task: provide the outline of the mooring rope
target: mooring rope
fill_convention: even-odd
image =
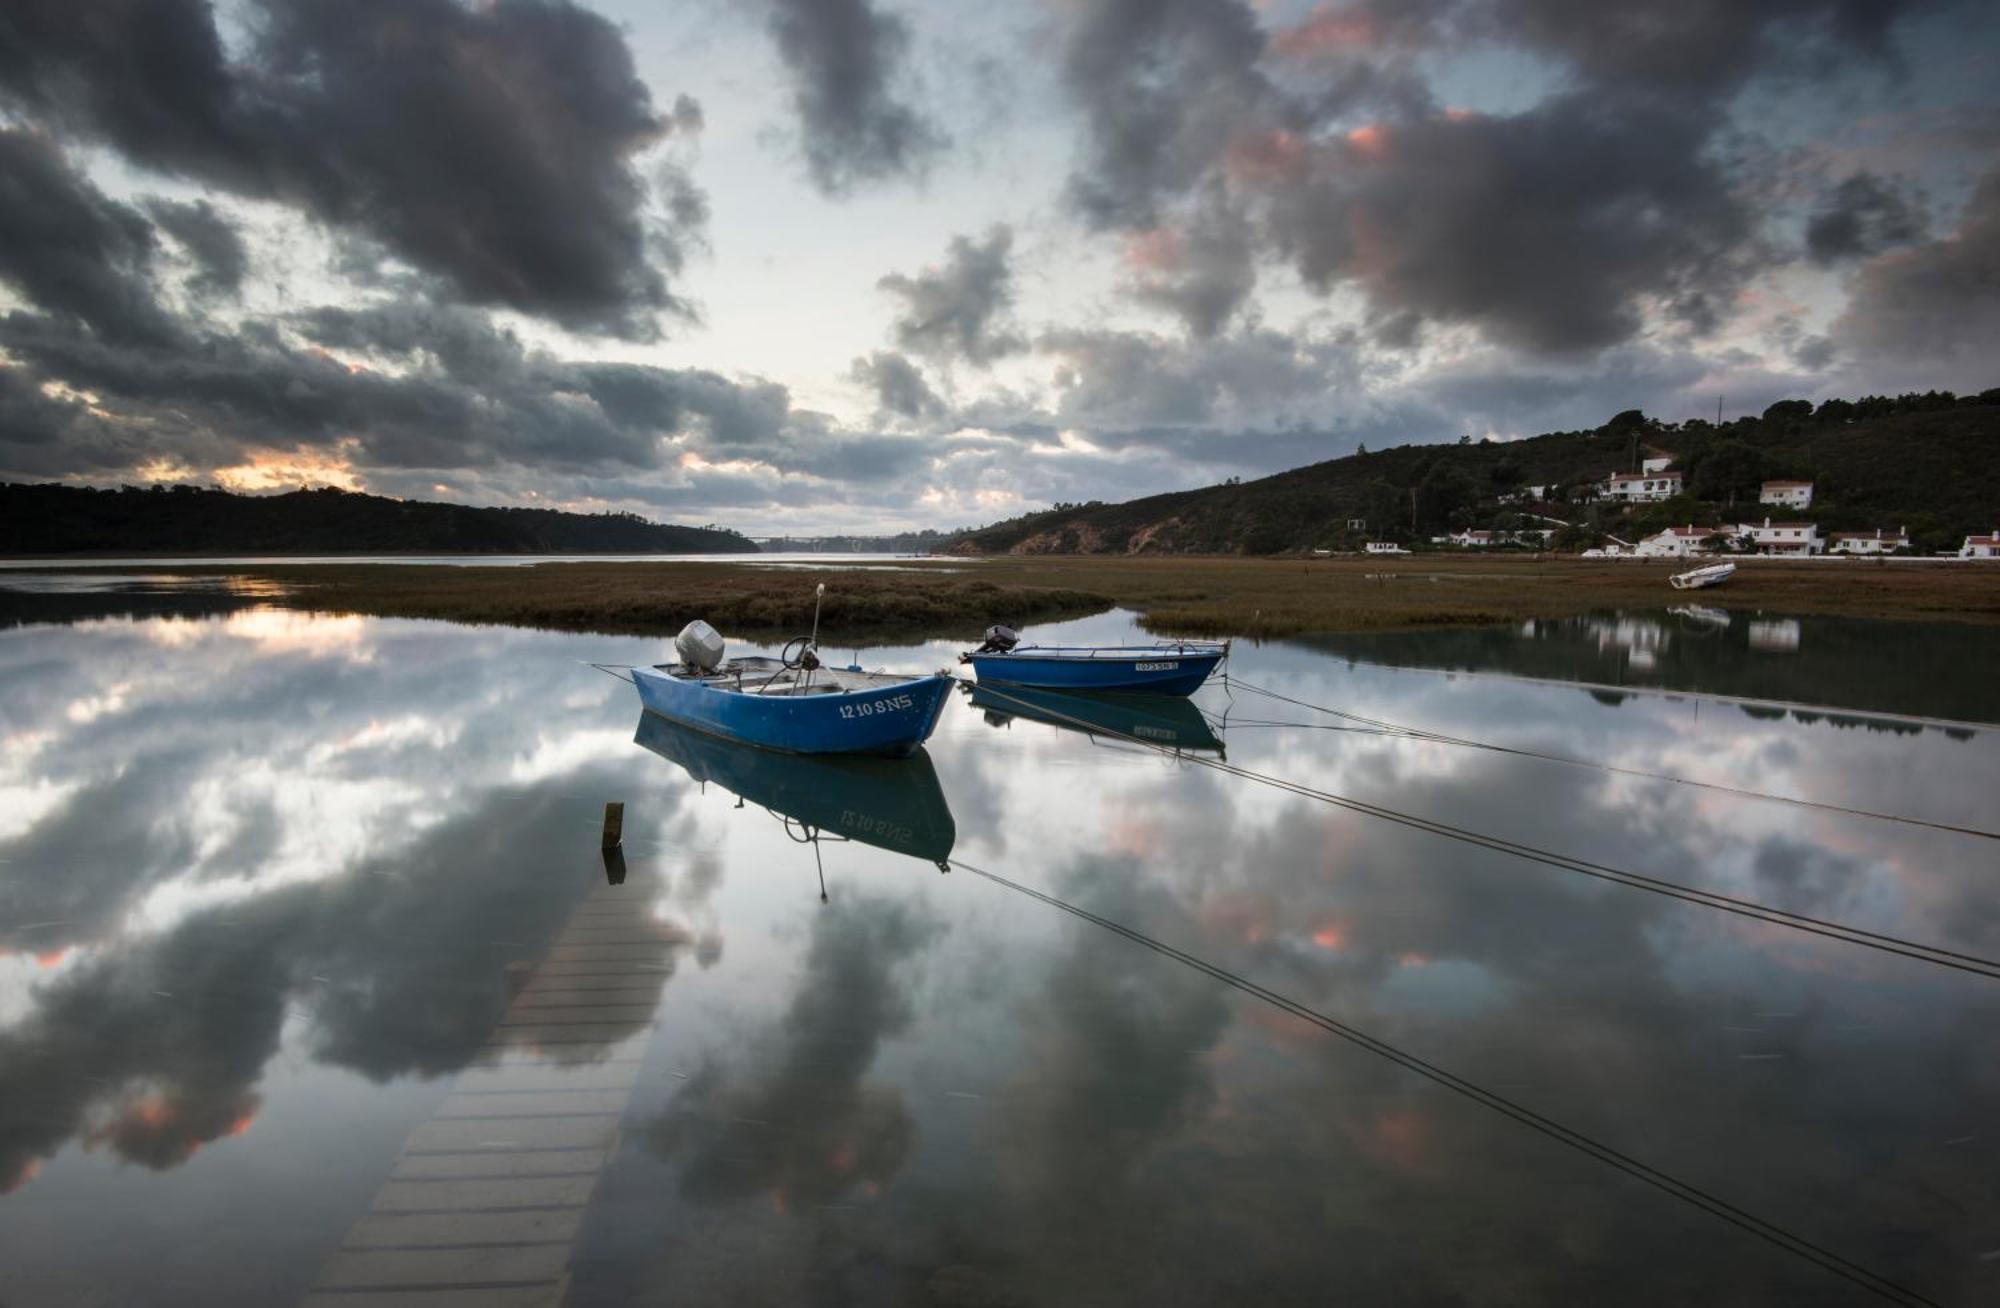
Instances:
[[[1359,1029],[1132,928],[968,862],[953,857],[951,865],[1109,931],[1201,973],[1400,1066],[1760,1238],[1892,1302],[1937,1308],[1935,1301],[1776,1224],[1740,1208],[1705,1189],[1678,1178]]]
[[[1306,701],[1234,678],[1228,685],[1296,706],[1372,727],[1384,733],[1432,743],[1474,749],[1729,794],[1733,796],[1930,829],[1984,839],[2000,839],[1998,831],[1787,796],[1547,752],[1451,736],[1359,715]]]
[[[991,686],[981,687],[986,694],[1102,734],[1111,735],[1188,762],[1329,805],[1496,852],[1770,924],[1993,979],[2000,979],[2000,960],[1964,953],[1682,884],[1492,836],[1330,792],[1218,759],[1179,750],[1059,712],[1044,703],[1032,704]]]

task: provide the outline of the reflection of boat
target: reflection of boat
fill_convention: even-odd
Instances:
[[[899,757],[911,753],[930,735],[946,701],[951,678],[943,674],[914,675],[863,672],[858,666],[831,669],[818,662],[814,638],[802,637],[786,647],[787,658],[741,657],[724,661],[722,639],[703,623],[691,623],[675,641],[681,662],[632,669],[632,678],[645,709],[697,730],[768,749],[801,754],[872,754]]]
[[[1097,694],[1033,689],[1013,686],[993,687],[968,684],[971,705],[984,711],[990,724],[999,725],[1018,717],[1084,733],[1138,741],[1171,749],[1223,753],[1224,745],[1200,710],[1185,697],[1138,693]]]
[[[1671,576],[1670,583],[1676,589],[1698,589],[1719,585],[1732,578],[1737,566],[1732,563],[1722,563]]]
[[[637,744],[681,766],[698,782],[711,782],[806,829],[804,838],[840,837],[939,864],[948,858],[955,842],[955,824],[929,756],[920,749],[906,759],[812,758],[770,753],[706,735],[649,712],[642,714],[635,738]]]
[[[1008,650],[976,651],[965,656],[982,682],[1049,689],[1136,691],[1185,696],[1200,687],[1227,653],[1227,642],[1178,642],[1151,646],[1096,647],[1019,646]]]
[[[1681,617],[1694,624],[1720,629],[1729,627],[1732,620],[1728,611],[1704,605],[1688,604],[1669,608],[1668,613]]]

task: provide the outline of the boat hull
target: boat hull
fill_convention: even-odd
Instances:
[[[1176,650],[1169,648],[1126,655],[1121,654],[1086,657],[1054,657],[1019,651],[1005,654],[972,654],[967,659],[981,683],[1058,690],[1142,692],[1183,696],[1191,694],[1207,680],[1223,657],[1223,650]]]
[[[1669,581],[1674,588],[1682,590],[1707,588],[1723,584],[1735,574],[1734,564],[1723,564],[1695,570],[1687,573],[1670,576]]]
[[[663,717],[704,733],[769,750],[798,754],[850,754],[907,757],[931,734],[947,700],[952,678],[938,673],[880,687],[812,695],[762,695],[717,689],[679,679],[649,668],[635,668],[632,675],[643,707]]]

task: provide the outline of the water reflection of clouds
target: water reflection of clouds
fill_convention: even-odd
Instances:
[[[21,1178],[72,1139],[161,1166],[238,1127],[285,1048],[378,1079],[439,1073],[475,1057],[505,996],[504,963],[534,956],[585,889],[601,798],[631,799],[635,899],[658,907],[662,969],[682,968],[662,1038],[686,1078],[644,1089],[643,1183],[617,1220],[649,1233],[653,1273],[719,1297],[985,1301],[1320,1302],[1329,1283],[1364,1301],[1637,1298],[1680,1303],[1730,1285],[1753,1297],[1818,1301],[1828,1283],[1686,1210],[1205,975],[994,884],[856,843],[823,847],[831,903],[820,905],[811,855],[769,815],[633,746],[629,691],[569,662],[611,651],[587,639],[368,622],[357,640],[249,641],[212,622],[178,645],[149,642],[143,624],[0,638],[7,731],[44,742],[9,780],[74,786],[11,842],[0,996],[0,1174]],[[1933,1147],[2000,1106],[1991,985],[1567,874],[1027,721],[997,731],[959,705],[932,744],[962,855],[1440,1063],[1950,1299],[1979,1297],[1973,1248],[1995,1212],[1991,1146]],[[1229,734],[1229,761],[1461,826],[1873,927],[2000,953],[1986,847],[1958,838],[1431,743],[1329,731],[1247,729]],[[1482,739],[1865,806],[1977,817],[1999,764],[1994,739],[1874,733],[1655,699],[1608,706],[1570,689],[1346,666],[1306,649],[1239,648],[1239,675],[1315,702]],[[119,711],[73,722],[60,706],[94,692],[86,665],[129,687]],[[863,660],[934,667],[937,644]]]
[[[528,714],[500,724],[476,710],[493,697],[531,704],[551,661],[571,668],[556,639],[485,631],[475,643],[438,626],[246,613],[198,623],[97,624],[0,638],[9,739],[35,742],[27,764],[54,798],[11,814],[0,980],[0,1184],[20,1184],[69,1138],[157,1169],[238,1130],[256,1106],[258,1081],[282,1045],[377,1078],[445,1073],[477,1056],[506,1000],[506,962],[536,956],[596,876],[589,796],[615,792],[628,732]],[[703,901],[715,878],[672,892],[643,869],[629,890],[667,908],[659,936],[660,983],[700,933],[712,962],[721,941]],[[70,713],[87,670],[118,670],[119,701],[100,712]],[[679,820],[670,791],[651,805],[647,828],[670,837]],[[198,633],[160,645],[147,637],[157,625]],[[11,748],[9,784],[22,776]]]

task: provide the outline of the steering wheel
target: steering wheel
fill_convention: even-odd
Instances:
[[[820,666],[809,636],[798,636],[787,642],[781,651],[781,663],[785,668],[793,670],[814,670]],[[798,648],[798,653],[794,655],[794,647]]]

